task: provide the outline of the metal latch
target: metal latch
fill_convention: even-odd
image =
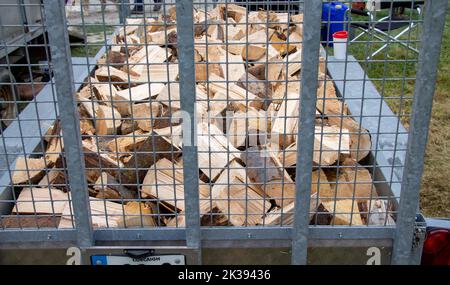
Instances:
[[[426,234],[426,228],[427,226],[424,218],[421,214],[417,214],[416,217],[414,232],[413,237],[412,246],[412,250],[415,251],[420,248],[425,238]]]

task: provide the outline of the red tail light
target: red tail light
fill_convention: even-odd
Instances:
[[[427,237],[424,243],[422,258],[422,265],[450,265],[450,230],[444,229],[435,229],[428,232]]]

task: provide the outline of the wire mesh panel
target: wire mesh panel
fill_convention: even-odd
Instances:
[[[319,87],[318,107],[323,109],[328,116],[328,122],[337,125],[340,133],[348,132],[348,141],[340,141],[339,149],[345,144],[351,159],[340,159],[332,166],[336,169],[330,173],[326,171],[335,197],[344,196],[342,201],[333,202],[327,206],[332,208],[331,212],[339,213],[344,220],[339,223],[386,226],[394,225],[396,217],[405,158],[407,138],[407,127],[410,118],[416,70],[418,59],[417,47],[420,41],[419,35],[423,21],[423,1],[383,1],[376,7],[370,7],[366,10],[352,9],[355,5],[349,2],[347,18],[345,22],[333,21],[333,7],[329,7],[328,15],[322,15],[328,31],[340,26],[349,30],[350,34],[347,53],[341,58],[337,59],[327,53],[325,60],[333,80],[323,76],[323,88]],[[329,87],[333,93],[337,92],[345,100],[337,101],[328,94]],[[328,47],[333,44],[327,35],[323,40],[323,44]],[[327,86],[334,81],[336,86]]]
[[[19,12],[24,18],[18,23],[16,18],[1,17],[1,86],[5,97],[2,103],[2,179],[0,193],[2,229],[56,228],[60,231],[74,229],[88,246],[94,239],[111,240],[135,240],[145,238],[157,240],[187,240],[187,246],[200,247],[200,239],[241,239],[244,234],[247,238],[293,240],[293,262],[305,262],[308,236],[321,239],[341,238],[346,228],[350,238],[392,238],[398,221],[400,198],[409,199],[402,188],[409,129],[419,53],[424,10],[423,1],[382,1],[374,6],[370,3],[361,11],[361,2],[265,1],[93,1],[60,1],[56,8],[38,1],[11,2],[0,6]]]
[[[61,218],[62,210],[70,199],[67,193],[69,187],[63,150],[61,127],[57,119],[58,111],[54,87],[51,81],[52,68],[48,41],[45,35],[45,14],[41,1],[2,1],[0,7],[4,14],[0,20],[0,69],[1,79],[0,91],[2,95],[1,112],[1,163],[0,206],[1,212],[0,225],[2,229],[47,228],[57,228]]]
[[[158,14],[152,12],[154,5],[146,4],[129,6],[136,14],[126,19],[122,24],[106,21],[108,4],[101,6],[101,17],[88,18],[84,11],[94,12],[95,4],[86,7],[80,2],[81,23],[69,25],[84,32],[92,27],[104,28],[97,41],[78,45],[87,52],[94,46],[105,46],[105,56],[96,61],[97,67],[92,76],[78,83],[84,84],[77,97],[81,116],[81,131],[91,200],[92,220],[95,228],[96,214],[101,220],[99,227],[128,227],[127,223],[139,227],[159,226],[185,227],[183,156],[187,136],[194,136],[198,154],[198,184],[201,224],[205,226],[248,226],[265,225],[265,213],[293,203],[295,194],[294,181],[279,159],[278,141],[270,142],[270,126],[283,101],[284,91],[278,88],[277,104],[272,104],[272,94],[277,86],[284,86],[287,81],[286,73],[297,74],[291,80],[294,89],[293,96],[285,101],[284,106],[293,104],[288,113],[278,120],[277,125],[280,139],[286,135],[293,136],[296,131],[291,124],[298,120],[298,102],[301,43],[301,23],[300,4],[286,5],[287,11],[278,14],[268,9],[258,11],[259,5],[244,3],[240,6],[230,2],[203,1],[193,4],[196,110],[195,117],[182,111],[180,96],[183,92],[179,82],[179,58],[184,51],[178,49],[177,13],[174,3],[165,2]],[[186,133],[185,124],[194,119],[197,135]],[[116,30],[108,39],[107,29]],[[283,130],[288,118],[290,131]]]
[[[82,80],[83,88],[77,93],[77,101],[81,119],[82,146],[85,158],[87,178],[90,195],[91,217],[94,228],[152,227],[164,225],[174,216],[172,205],[178,204],[182,208],[183,200],[175,190],[183,187],[181,170],[173,162],[180,157],[179,149],[164,137],[157,134],[154,129],[165,129],[169,134],[177,130],[169,123],[179,106],[179,99],[170,100],[177,89],[178,63],[172,57],[172,50],[165,44],[175,44],[176,38],[169,39],[173,35],[174,26],[162,21],[150,17],[158,16],[148,11],[147,5],[134,7],[135,11],[141,12],[140,17],[128,18],[122,23],[117,22],[117,8],[128,9],[134,6],[121,7],[111,2],[95,4],[80,2],[81,19],[69,25],[82,33],[87,42],[71,46],[79,49],[80,54],[87,58],[103,47],[105,54],[100,58],[93,60],[92,64],[98,66],[90,77]],[[166,100],[157,101],[153,99],[163,92],[168,96]],[[163,193],[165,199],[157,199],[159,191]],[[155,187],[156,178],[161,180],[162,184]],[[164,6],[164,16],[169,8]],[[172,163],[165,164],[163,158]],[[152,164],[155,169],[151,173]]]

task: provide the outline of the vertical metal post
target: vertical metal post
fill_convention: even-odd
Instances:
[[[413,110],[408,139],[408,143],[402,182],[399,207],[398,212],[392,260],[392,264],[409,264],[420,259],[412,257],[417,254],[412,250],[412,245],[415,227],[415,218],[419,208],[419,198],[421,179],[423,168],[432,106],[432,101],[435,89],[435,84],[441,44],[447,10],[448,0],[434,0],[432,1],[425,1],[425,16],[422,35],[418,69],[416,79],[414,95]]]
[[[299,141],[297,145],[296,182],[295,217],[294,219],[292,241],[292,264],[306,264],[307,260],[307,252],[309,219],[311,186],[312,163],[313,157],[314,135],[316,105],[320,39],[320,27],[321,21],[322,1],[310,0],[305,0],[304,11],[302,54],[302,58],[300,112],[298,134]]]
[[[199,185],[198,170],[198,159],[196,141],[196,113],[195,108],[196,103],[194,49],[193,2],[189,1],[177,0],[176,5],[177,29],[177,42],[179,58],[179,74],[180,96],[181,109],[188,114],[190,118],[189,122],[183,121],[183,124],[191,124],[183,127],[183,130],[189,130],[190,134],[183,133],[183,161],[184,191],[186,222],[186,236],[187,246],[197,249],[199,258],[198,262],[201,263],[201,243],[199,203],[199,194],[198,189]],[[186,141],[188,137],[189,141]]]
[[[79,122],[79,116],[76,105],[73,74],[72,67],[69,40],[65,14],[65,0],[44,0],[46,25],[51,48],[52,68],[54,76],[54,82],[56,90],[59,110],[59,117],[63,134],[64,151],[66,160],[76,227],[78,244],[81,248],[93,245],[93,232],[90,217],[90,212],[87,181],[86,182],[85,171],[84,157],[81,144],[81,138]]]
[[[119,9],[119,18],[120,24],[123,24],[130,13],[130,1],[128,0],[120,0]]]

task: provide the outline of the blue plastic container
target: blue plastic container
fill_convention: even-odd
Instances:
[[[346,12],[349,8],[341,2],[335,1],[336,2],[324,3],[322,9],[322,25],[321,38],[323,42],[329,41],[329,46],[333,46],[333,36],[332,38],[333,33],[344,30],[347,30],[348,16]]]

